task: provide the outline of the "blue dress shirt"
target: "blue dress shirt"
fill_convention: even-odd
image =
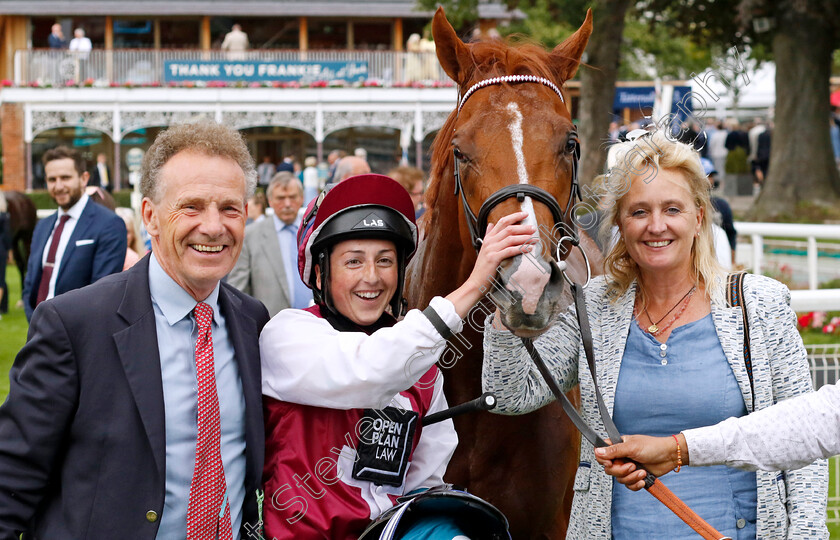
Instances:
[[[715,424],[729,417],[740,417],[748,413],[737,382],[718,339],[711,314],[704,318],[673,329],[665,345],[661,344],[652,336],[642,331],[636,323],[631,323],[615,392],[614,419],[620,433],[638,433],[656,436],[668,436],[686,429]],[[756,539],[757,491],[755,473],[721,466],[710,467],[683,467],[679,474],[668,474],[660,480],[703,518],[722,533],[736,540]],[[696,538],[696,534],[669,510],[646,492],[632,492],[613,480],[612,525],[612,540]]]
[[[276,231],[281,250],[290,298],[290,306],[297,309],[303,309],[309,307],[313,299],[312,292],[300,279],[298,268],[298,262],[297,235],[300,217],[293,224],[287,225],[276,216],[273,216]]]
[[[156,538],[160,540],[183,540],[186,536],[187,513],[191,480],[194,471],[197,433],[197,386],[195,360],[195,345],[197,329],[192,313],[197,302],[168,275],[152,254],[149,267],[149,283],[155,318],[162,377],[165,413],[166,459],[164,508]],[[234,540],[238,540],[245,494],[246,457],[245,452],[245,399],[231,341],[218,304],[219,284],[204,302],[213,308],[212,336],[217,390],[219,397],[221,428],[221,452],[230,506]]]

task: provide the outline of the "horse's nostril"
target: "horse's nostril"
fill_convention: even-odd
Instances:
[[[562,273],[565,269],[566,265],[565,261],[554,262],[552,261],[550,265],[551,267],[551,272],[549,282],[554,285],[558,283],[562,289],[563,284]]]

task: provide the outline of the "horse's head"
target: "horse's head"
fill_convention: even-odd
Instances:
[[[564,97],[560,89],[565,81],[574,76],[592,30],[591,11],[580,29],[550,52],[532,44],[512,45],[496,40],[466,44],[461,42],[440,7],[434,17],[432,29],[438,58],[445,71],[458,85],[460,98],[458,108],[448,119],[435,143],[434,176],[439,180],[448,175],[454,178],[463,203],[460,207],[461,237],[466,250],[475,247],[475,238],[483,236],[486,224],[521,209],[529,214],[527,222],[537,227],[538,247],[531,252],[508,259],[500,267],[493,300],[502,308],[504,324],[520,335],[533,335],[547,328],[552,318],[566,303],[560,300],[564,281],[554,261],[565,259],[572,244],[563,236],[577,238],[572,220],[573,186],[579,149],[577,135]]]

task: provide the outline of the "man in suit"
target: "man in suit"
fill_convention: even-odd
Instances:
[[[89,185],[100,187],[109,192],[113,192],[113,183],[110,169],[107,164],[107,156],[103,153],[97,154],[97,162],[90,179]]]
[[[207,122],[173,127],[162,133],[145,155],[142,172],[142,216],[154,250],[131,269],[40,304],[34,313],[26,345],[21,349],[10,372],[10,393],[0,412],[0,540],[16,540],[22,531],[33,539],[250,539],[258,522],[258,503],[264,451],[258,335],[269,317],[263,305],[220,281],[238,258],[244,235],[247,193],[255,188],[256,171],[241,134],[227,127]]]
[[[228,283],[263,302],[272,317],[281,310],[290,307],[302,309],[308,307],[312,300],[312,291],[301,282],[297,268],[297,233],[300,222],[298,214],[303,202],[303,188],[301,182],[289,172],[277,172],[267,190],[269,206],[275,211],[273,216],[251,225],[246,229],[245,240],[241,255],[228,278]]]
[[[127,245],[127,237],[124,222],[113,212],[99,205],[91,203],[84,191],[89,178],[83,159],[76,150],[60,146],[46,152],[43,158],[48,192],[59,208],[53,215],[38,222],[34,230],[23,293],[24,308],[27,319],[31,319],[33,310],[40,302],[66,292],[86,286],[105,276],[122,271]]]

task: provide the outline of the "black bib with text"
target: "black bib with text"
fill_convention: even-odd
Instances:
[[[403,484],[419,415],[414,411],[406,411],[391,406],[384,409],[365,409],[363,418],[360,422],[360,437],[357,449],[357,459],[354,465],[352,477],[359,480],[370,481],[377,485],[399,486]]]

